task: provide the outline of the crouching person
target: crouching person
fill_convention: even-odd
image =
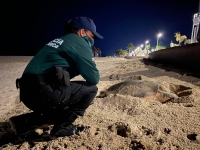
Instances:
[[[98,90],[96,85],[99,81],[99,72],[96,65],[92,59],[93,55],[91,48],[94,43],[94,39],[102,39],[103,37],[96,32],[96,27],[94,23],[90,18],[84,17],[77,17],[66,24],[64,29],[65,35],[59,38],[53,40],[47,44],[34,56],[25,69],[21,78],[16,80],[16,84],[20,91],[20,100],[30,109],[35,113],[26,120],[24,127],[28,124],[33,124],[36,122],[41,122],[41,124],[46,122],[54,124],[51,134],[53,136],[70,136],[79,132],[77,128],[72,124],[78,116],[83,116],[85,112],[95,97]],[[77,75],[81,75],[86,81],[69,81]],[[10,121],[16,130],[16,134],[21,132],[19,128],[23,128],[23,126],[18,127],[12,122],[16,121],[12,117]]]

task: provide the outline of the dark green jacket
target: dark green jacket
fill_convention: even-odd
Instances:
[[[69,71],[70,77],[71,78],[76,77],[74,76],[80,75],[87,81],[93,84],[97,84],[99,81],[99,72],[97,68],[96,69],[96,65],[92,59],[93,56],[91,48],[89,46],[88,42],[84,39],[75,34],[68,34],[60,38],[54,40],[50,42],[41,49],[33,58],[29,63],[25,69],[23,74],[33,74],[37,75],[46,74],[50,73],[54,65],[55,66],[60,66]]]

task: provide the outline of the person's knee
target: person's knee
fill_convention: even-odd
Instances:
[[[88,82],[85,83],[85,84],[88,89],[89,90],[91,91],[89,92],[97,93],[98,89],[99,88],[95,85]]]
[[[92,89],[92,93],[93,92],[97,93],[98,91],[98,87],[95,85],[93,85]]]

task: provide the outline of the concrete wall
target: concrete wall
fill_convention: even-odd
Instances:
[[[174,47],[156,51],[149,54],[148,58],[153,61],[156,62],[163,64],[174,66],[182,67],[182,68],[198,73],[200,73],[200,43],[196,43],[192,44],[188,44],[188,45]]]

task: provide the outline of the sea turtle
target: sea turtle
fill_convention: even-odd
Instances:
[[[172,85],[168,87],[168,90],[166,87],[155,81],[151,81],[135,80],[128,80],[121,82],[110,87],[106,90],[99,93],[98,97],[105,97],[109,95],[110,94],[115,94],[130,95],[134,97],[136,97],[145,98],[147,101],[152,102],[158,101],[162,103],[164,103],[173,99],[175,99],[179,98],[180,95],[179,94],[181,87],[182,89],[182,91],[189,89],[188,87]]]

